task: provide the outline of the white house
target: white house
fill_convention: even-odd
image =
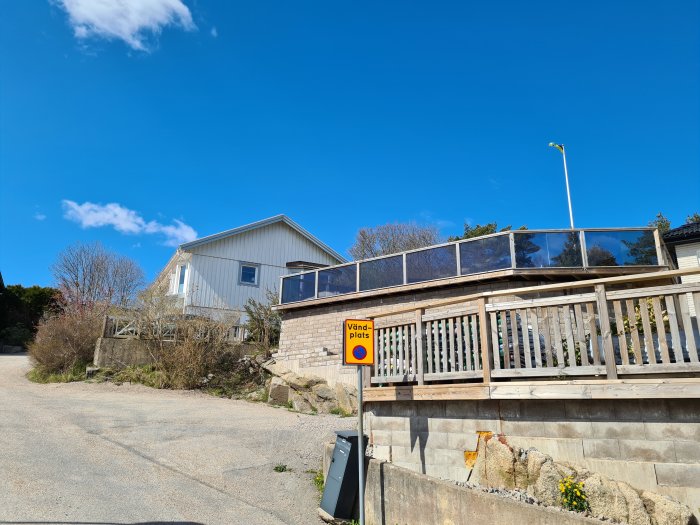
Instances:
[[[250,298],[264,302],[268,290],[279,291],[280,277],[292,273],[346,262],[343,257],[285,215],[278,215],[273,217],[182,244],[156,279],[156,283],[167,285],[169,294],[177,297],[185,314],[194,314],[214,317],[223,313],[239,312],[243,317],[243,307]]]
[[[663,235],[663,239],[668,248],[671,250],[677,263],[678,269],[695,268],[700,267],[700,223],[689,223],[680,227],[670,230]],[[682,283],[693,283],[700,282],[700,275],[681,276]],[[695,315],[696,311],[694,302],[689,294],[688,298],[689,308],[691,315]]]

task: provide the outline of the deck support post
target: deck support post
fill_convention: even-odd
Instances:
[[[603,284],[595,285],[595,291],[600,328],[605,358],[606,369],[607,375],[607,379],[612,380],[617,379],[617,371],[609,317],[605,287]]]

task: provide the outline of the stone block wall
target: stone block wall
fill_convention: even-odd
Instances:
[[[456,481],[469,480],[480,432],[504,434],[511,446],[527,449],[533,447],[550,456],[556,461],[573,464],[629,484],[638,489],[656,492],[686,503],[700,519],[700,399],[637,399],[633,400],[540,400],[430,401],[376,402],[366,403],[365,425],[374,457],[423,474]]]

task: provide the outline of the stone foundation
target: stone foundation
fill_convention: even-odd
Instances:
[[[511,446],[526,449],[534,447],[559,462],[572,464],[629,484],[635,488],[665,495],[686,504],[700,517],[700,399],[641,399],[637,400],[543,400],[425,401],[375,402],[365,403],[365,427],[376,458],[385,460],[405,468],[432,476],[458,481],[467,481],[470,477],[480,432],[488,432],[505,435]]]

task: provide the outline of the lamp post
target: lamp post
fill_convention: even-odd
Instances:
[[[574,229],[574,223],[570,193],[568,174],[565,149],[564,145],[551,142],[550,141],[549,146],[558,149],[562,153],[563,159],[565,177],[567,196],[569,213],[570,221],[570,225],[571,229]]]

